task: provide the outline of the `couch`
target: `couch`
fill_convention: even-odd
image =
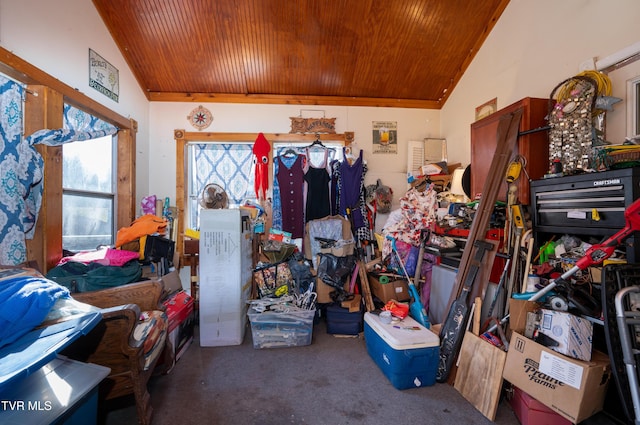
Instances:
[[[153,411],[147,386],[161,353],[167,356],[173,356],[173,350],[166,346],[167,318],[160,300],[163,293],[163,283],[158,281],[143,281],[91,292],[73,293],[72,297],[76,300],[102,309],[102,320],[99,325],[61,353],[73,359],[109,367],[111,371],[108,377],[100,384],[99,393],[101,402],[132,394],[135,398],[138,422],[143,425],[150,424]]]

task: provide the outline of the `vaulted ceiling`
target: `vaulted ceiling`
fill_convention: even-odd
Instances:
[[[173,101],[312,104],[441,108],[510,0],[135,0],[92,0],[146,95],[150,101]]]

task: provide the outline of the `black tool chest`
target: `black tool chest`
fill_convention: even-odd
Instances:
[[[536,243],[544,243],[549,234],[583,236],[591,236],[599,241],[614,234],[625,226],[624,212],[627,206],[640,196],[640,167],[622,169],[531,181],[532,220]],[[626,246],[627,258],[629,262],[640,262],[640,249],[633,248],[638,237],[635,235],[627,239]]]

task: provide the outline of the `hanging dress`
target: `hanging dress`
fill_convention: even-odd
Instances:
[[[340,214],[348,217],[347,209],[349,209],[356,232],[357,239],[362,241],[371,239],[371,234],[366,216],[366,205],[364,185],[365,166],[363,160],[363,151],[361,150],[357,159],[351,165],[346,158],[346,153],[343,147],[344,160],[339,164],[339,196]]]
[[[327,162],[328,154],[325,148],[323,163],[321,167],[315,167],[309,159],[308,163],[308,168],[303,178],[307,183],[307,191],[305,217],[305,222],[326,217],[331,215],[330,196],[329,198],[330,191],[329,184],[331,179],[327,167]],[[309,152],[307,149],[307,157],[309,158]]]
[[[292,233],[292,238],[304,238],[304,184],[303,155],[298,155],[292,158],[277,156],[278,170],[276,176],[279,186],[282,223],[282,230]]]
[[[335,159],[330,162],[330,167],[329,165],[331,179],[330,186],[330,211],[331,215],[340,215],[339,208],[339,169],[340,161]]]

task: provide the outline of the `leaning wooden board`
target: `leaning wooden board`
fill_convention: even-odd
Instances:
[[[363,260],[358,260],[357,263],[358,270],[362,292],[362,296],[365,304],[366,311],[369,312],[374,311],[375,307],[368,279],[366,264]]]
[[[496,136],[498,140],[496,150],[493,157],[489,173],[483,187],[481,198],[472,223],[460,263],[454,286],[448,304],[448,310],[460,294],[462,286],[470,267],[474,249],[474,242],[485,234],[492,215],[500,186],[504,179],[509,162],[513,156],[517,141],[523,109],[521,108],[500,118]],[[476,290],[471,293],[476,296]]]
[[[512,157],[518,136],[518,131],[522,115],[522,108],[501,117],[497,131],[497,146],[491,166],[491,171],[483,188],[483,196],[479,202],[461,260],[455,283],[447,309],[449,313],[440,330],[440,348],[437,381],[444,382],[450,374],[455,359],[458,355],[462,344],[464,328],[460,322],[460,316],[465,314],[468,305],[461,306],[461,302],[468,302],[469,296],[460,296],[463,283],[466,283],[468,273],[477,271],[474,263],[477,253],[476,243],[480,235],[484,235],[494,210],[498,187],[504,178],[510,158]],[[473,296],[479,295],[483,298],[487,282],[478,282],[474,279],[470,291]],[[493,263],[483,262],[485,268],[489,269]]]
[[[466,331],[459,355],[459,363],[455,378],[454,388],[479,411],[490,420],[494,421],[499,403],[503,380],[502,376],[507,354],[506,352],[475,335]]]

